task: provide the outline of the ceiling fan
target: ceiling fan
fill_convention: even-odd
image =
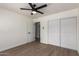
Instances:
[[[36,7],[36,4],[28,3],[30,5],[31,9],[23,8],[19,8],[22,10],[31,10],[31,12],[32,10],[31,15],[38,13],[37,12],[41,14],[45,14],[42,12],[38,10],[45,7],[47,7],[47,4],[41,5],[43,6]]]

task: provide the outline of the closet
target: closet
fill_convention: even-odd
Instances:
[[[67,18],[63,18],[51,20],[48,21],[48,35],[49,35],[48,39],[48,43],[54,45],[60,46],[66,48],[76,50],[76,45],[77,47],[76,43],[77,45],[77,17],[69,17]]]

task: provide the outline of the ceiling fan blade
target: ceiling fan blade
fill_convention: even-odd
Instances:
[[[44,13],[40,11],[35,11],[42,14],[44,14]]]
[[[34,8],[33,6],[32,3],[29,3],[29,5],[30,5],[33,10]]]
[[[33,9],[22,8],[19,9],[24,10],[31,10]]]
[[[45,4],[41,6],[36,8],[37,9],[39,9],[43,8],[47,6],[47,4]]]

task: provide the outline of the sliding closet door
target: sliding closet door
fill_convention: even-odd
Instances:
[[[76,17],[73,17],[69,18],[65,18],[61,19],[61,47],[63,47],[76,50],[76,28],[77,30],[76,26],[77,28],[76,23]]]
[[[60,46],[59,33],[59,20],[57,19],[53,20],[49,20],[48,25],[48,36],[49,34],[48,43],[50,44]]]

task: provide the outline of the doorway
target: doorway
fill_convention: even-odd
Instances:
[[[35,41],[40,42],[40,22],[36,22],[35,25]]]

